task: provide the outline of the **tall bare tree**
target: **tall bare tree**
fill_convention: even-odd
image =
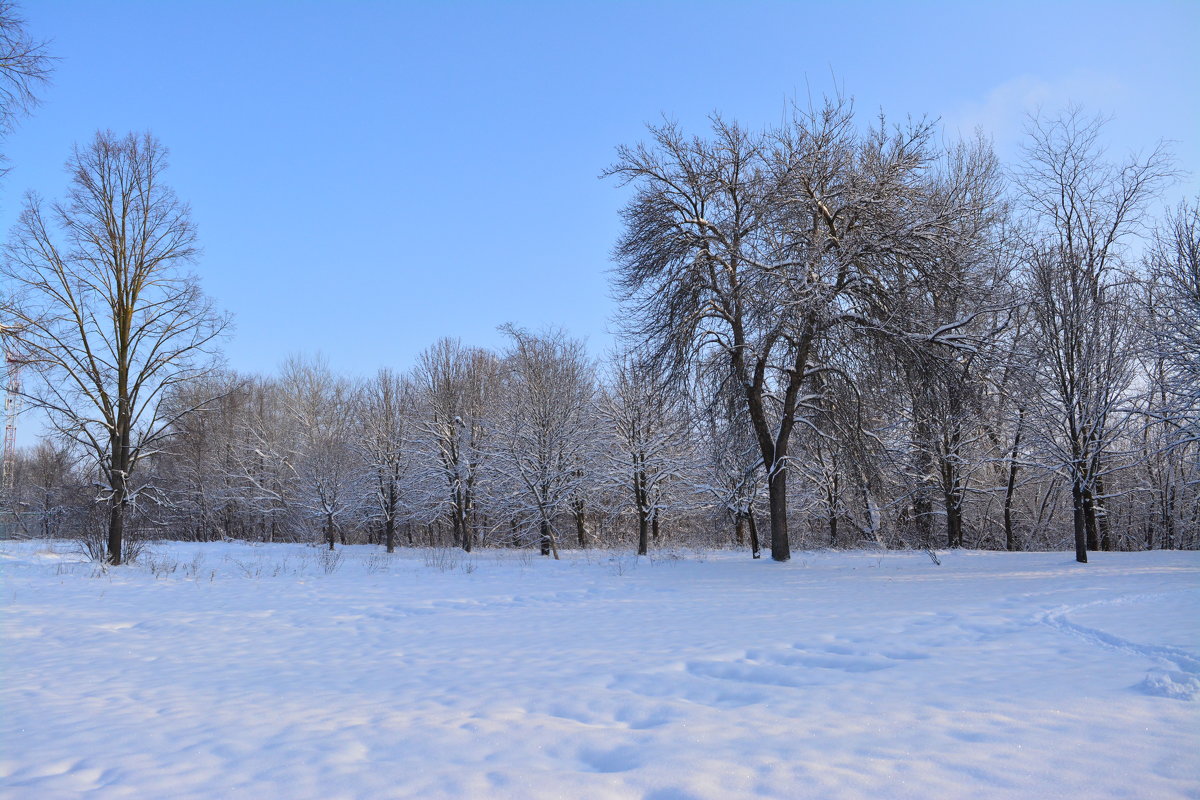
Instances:
[[[1058,116],[1030,119],[1024,162],[1014,176],[1028,210],[1029,235],[1026,249],[1033,341],[1039,352],[1041,407],[1046,420],[1044,443],[1057,468],[1071,485],[1076,560],[1086,563],[1088,549],[1099,549],[1103,540],[1105,459],[1124,394],[1134,379],[1135,333],[1128,242],[1140,232],[1146,205],[1175,173],[1169,155],[1161,145],[1145,155],[1117,163],[1106,160],[1100,138],[1104,120],[1073,108]]]
[[[126,512],[142,487],[134,480],[139,462],[154,454],[180,418],[202,404],[180,408],[164,402],[173,388],[211,372],[216,366],[214,344],[229,322],[201,292],[197,278],[183,269],[197,255],[196,236],[188,208],[161,179],[167,166],[167,150],[149,134],[121,136],[101,131],[88,145],[76,148],[67,165],[72,179],[66,200],[46,207],[36,195],[30,195],[8,246],[2,273],[14,292],[2,302],[3,323],[15,329],[42,380],[26,397],[45,411],[58,433],[86,448],[108,484],[103,496],[108,505],[107,560],[120,565]]]
[[[928,122],[889,130],[886,124],[861,132],[849,101],[835,100],[812,110],[797,109],[790,124],[760,135],[716,118],[711,139],[685,137],[674,124],[651,129],[655,146],[618,147],[618,162],[606,172],[638,187],[624,211],[625,229],[615,250],[619,266],[617,287],[630,313],[629,335],[646,342],[664,369],[687,372],[696,361],[715,356],[726,359],[744,398],[765,471],[771,517],[771,549],[774,560],[789,560],[787,488],[792,432],[815,412],[812,378],[832,368],[818,359],[822,339],[841,326],[851,326],[880,335],[953,345],[973,313],[931,331],[913,331],[891,306],[896,281],[925,268],[961,237],[961,220],[984,214],[989,193],[975,191],[988,177],[984,161],[955,184],[938,186],[931,173],[937,154]]]

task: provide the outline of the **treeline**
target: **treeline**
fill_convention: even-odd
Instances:
[[[1103,155],[1101,122],[1076,112],[1032,120],[1022,162],[1003,168],[985,139],[941,146],[930,123],[860,125],[849,103],[835,100],[771,129],[753,132],[717,119],[707,136],[688,136],[672,125],[651,129],[651,142],[621,149],[608,174],[634,188],[615,253],[623,326],[620,350],[596,363],[568,333],[504,327],[508,346],[494,351],[440,339],[409,370],[349,381],[319,359],[294,358],[275,377],[206,370],[166,386],[154,419],[171,421],[139,454],[139,470],[118,469],[120,496],[114,501],[114,462],[55,438],[19,455],[9,517],[26,536],[94,536],[101,555],[112,503],[124,508],[126,530],[143,537],[380,543],[384,545],[533,546],[550,555],[565,547],[740,546],[786,560],[792,546],[1035,549],[1110,549],[1195,548],[1200,542],[1200,204],[1187,202],[1154,218],[1176,171],[1163,148],[1115,162]]]

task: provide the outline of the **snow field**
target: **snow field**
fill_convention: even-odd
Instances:
[[[680,553],[639,559],[624,553],[565,553],[561,563],[513,552],[410,551],[388,556],[375,548],[347,547],[334,553],[299,545],[153,544],[136,565],[102,572],[81,559],[66,542],[0,542],[0,798],[632,798],[664,800],[711,798],[1200,798],[1200,553],[1095,553],[1091,565],[1076,565],[1066,553],[945,552],[938,567],[924,553],[800,552],[787,564],[751,560],[743,553]]]

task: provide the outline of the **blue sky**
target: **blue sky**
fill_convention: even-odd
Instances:
[[[4,144],[13,169],[0,189],[0,230],[9,230],[26,189],[61,197],[70,148],[100,129],[153,131],[173,152],[169,181],[192,206],[204,252],[195,268],[211,296],[236,315],[236,331],[225,347],[230,365],[242,371],[272,372],[288,354],[322,351],[336,369],[355,376],[410,365],[419,352],[444,334],[482,345],[498,345],[497,324],[563,325],[599,355],[610,345],[609,257],[626,192],[596,176],[612,161],[614,146],[643,138],[645,124],[669,116],[698,131],[713,110],[757,128],[780,120],[789,100],[844,89],[866,118],[878,113],[940,117],[950,138],[983,125],[1005,159],[1015,154],[1024,112],[1039,103],[1052,110],[1073,102],[1114,116],[1107,138],[1117,154],[1172,138],[1181,168],[1200,172],[1200,3],[751,3],[183,2],[23,1],[22,10],[34,35],[50,39],[60,62],[42,105]],[[1192,173],[1172,193],[1173,198],[1195,195],[1200,184]]]

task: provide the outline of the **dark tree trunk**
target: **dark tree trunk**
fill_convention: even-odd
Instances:
[[[961,507],[955,497],[948,495],[946,499],[947,529],[948,548],[963,548],[963,521]]]
[[[768,482],[769,505],[771,520],[771,543],[772,559],[779,562],[789,561],[791,555],[787,526],[787,477],[786,468],[776,467]]]
[[[125,503],[123,498],[118,499],[115,495],[110,503],[107,549],[107,559],[109,563],[115,566],[123,563],[123,555],[122,548],[123,544]]]
[[[761,556],[760,542],[755,517],[751,509],[746,516],[750,538],[750,543],[753,559],[759,559]]]
[[[744,545],[745,537],[744,531],[745,525],[744,515],[740,512],[736,512],[734,516],[735,520],[734,534],[735,542],[735,546],[739,548]]]
[[[582,502],[578,502],[574,510],[574,514],[578,544],[581,549],[586,549],[588,546],[588,535],[586,523],[586,513]]]
[[[1006,549],[1010,551],[1016,551],[1017,547],[1012,524],[1012,509],[1015,492],[1015,485],[1019,468],[1016,457],[1021,439],[1024,409],[1018,409],[1018,417],[1017,426],[1009,459],[1003,509],[1003,513]]]
[[[648,551],[649,535],[649,522],[648,515],[643,507],[639,507],[638,511],[639,533],[637,555],[646,555]]]
[[[1074,537],[1077,563],[1087,563],[1087,535],[1084,505],[1084,491],[1078,478],[1073,484],[1072,488]]]
[[[933,511],[933,504],[928,493],[928,487],[923,486],[918,488],[912,503],[912,523],[917,535],[917,539],[921,547],[927,549],[933,547],[932,517]]]
[[[635,503],[638,517],[639,531],[637,555],[646,555],[648,551],[649,533],[649,516],[647,494],[645,486],[645,474],[640,470],[635,470],[633,476]]]
[[[395,521],[394,516],[389,514],[386,520],[385,527],[385,544],[387,553],[393,553],[395,550]]]
[[[112,462],[107,474],[111,490],[107,548],[106,557],[109,563],[115,566],[124,563],[124,554],[123,549],[125,518],[129,486],[128,481],[131,468],[131,460],[128,434],[123,435],[116,434],[110,439]],[[124,420],[127,416],[124,409],[124,399],[119,420]],[[128,426],[118,421],[118,426],[127,432]]]
[[[660,516],[658,511],[656,508],[651,515],[651,536],[656,546],[659,545],[661,532],[660,527]]]
[[[962,499],[961,482],[955,465],[950,457],[944,455],[941,459],[942,494],[947,526],[947,547],[952,548],[961,548],[963,544],[963,520],[961,503]]]
[[[1165,542],[1164,549],[1170,550],[1174,548],[1175,537],[1176,490],[1173,484],[1166,492],[1166,502],[1164,512],[1164,532]]]
[[[826,500],[829,516],[830,547],[836,547],[838,538],[838,499],[840,495],[840,487],[839,474],[835,460],[833,470],[829,480],[826,484]]]
[[[543,556],[549,556],[551,552],[550,526],[548,520],[543,519],[540,524],[540,554]]]
[[[462,522],[460,512],[461,505],[456,503],[452,511],[451,515],[453,543],[456,547],[462,547],[464,541],[462,527]]]

